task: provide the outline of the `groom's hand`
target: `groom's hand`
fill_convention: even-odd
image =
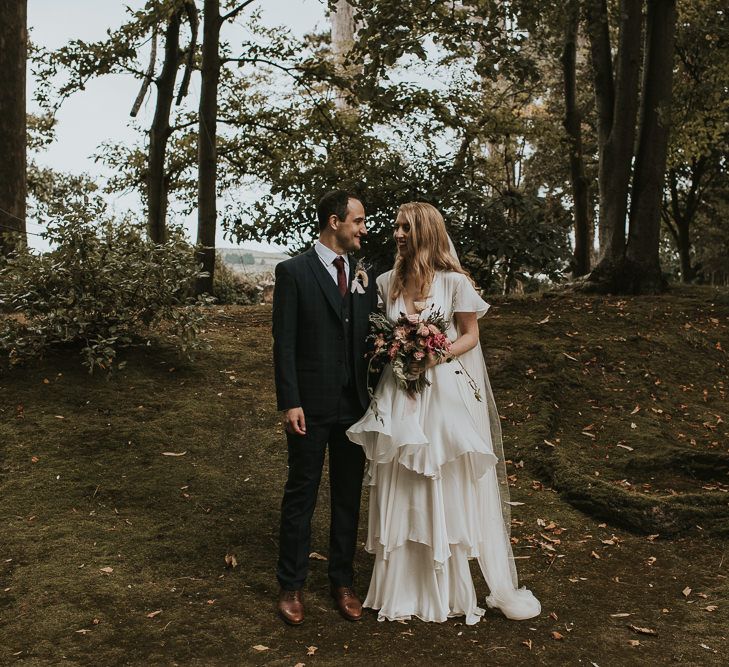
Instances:
[[[302,436],[306,434],[306,428],[304,412],[301,406],[284,411],[284,416],[283,418],[285,430],[290,433],[297,434]]]

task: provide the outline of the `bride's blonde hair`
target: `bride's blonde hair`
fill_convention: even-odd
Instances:
[[[393,301],[404,292],[408,277],[422,288],[422,298],[427,296],[437,270],[451,271],[463,274],[470,278],[469,274],[463,270],[458,262],[451,253],[448,236],[443,218],[440,212],[431,204],[419,202],[410,202],[400,206],[396,219],[409,225],[410,229],[407,238],[408,253],[404,256],[399,253],[395,261],[390,291],[390,297]]]

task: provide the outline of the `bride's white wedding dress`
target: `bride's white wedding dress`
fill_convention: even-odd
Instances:
[[[449,617],[464,616],[467,624],[476,624],[485,612],[478,605],[468,560],[476,557],[490,590],[486,605],[500,609],[510,619],[528,619],[541,613],[540,603],[527,588],[519,589],[510,542],[510,512],[499,422],[480,345],[459,357],[479,387],[482,401],[476,399],[458,362],[443,363],[425,372],[432,385],[413,398],[398,388],[389,364],[384,370],[375,392],[377,416],[372,406],[347,432],[349,439],[363,447],[367,458],[370,490],[367,550],[377,556],[364,606],[379,610],[379,620],[405,620],[415,616],[425,621],[443,622]],[[437,271],[423,317],[438,308],[451,323],[446,333],[454,341],[458,336],[453,315],[457,312],[476,312],[480,318],[489,308],[462,273]],[[389,299],[390,271],[376,279],[388,318],[394,322],[406,308],[401,296],[393,302]]]

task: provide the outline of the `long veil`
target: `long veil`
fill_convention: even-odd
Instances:
[[[474,419],[479,427],[490,432],[493,451],[498,460],[495,469],[500,499],[500,506],[504,527],[505,547],[508,552],[508,559],[511,578],[514,588],[518,588],[518,576],[514,562],[510,539],[511,531],[511,511],[509,486],[505,460],[499,414],[496,406],[480,341],[480,338],[475,348],[459,358],[465,369],[481,386],[483,402],[476,403]],[[449,235],[448,240],[451,255],[460,268],[461,265],[454,245]],[[482,563],[482,569],[490,563]]]

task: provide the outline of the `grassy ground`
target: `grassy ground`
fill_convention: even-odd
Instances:
[[[514,548],[521,580],[544,604],[540,618],[514,623],[490,610],[479,625],[468,628],[456,619],[438,626],[419,622],[379,623],[371,612],[357,625],[340,619],[327,596],[326,562],[313,559],[307,590],[307,620],[300,628],[287,628],[273,615],[278,508],[285,472],[285,448],[275,412],[268,307],[216,309],[208,333],[213,347],[193,364],[180,362],[171,352],[148,347],[126,351],[127,367],[111,379],[86,374],[73,354],[57,354],[0,379],[0,664],[54,665],[433,664],[552,665],[727,664],[728,654],[727,465],[727,358],[723,350],[729,347],[729,294],[705,289],[678,290],[659,298],[613,299],[562,295],[497,302],[481,327],[494,389],[502,414],[512,485]],[[323,485],[314,530],[314,550],[327,555],[327,488]],[[359,550],[359,590],[364,593],[372,558]],[[478,594],[486,595],[486,586],[475,571]],[[225,554],[235,554],[238,566],[226,567]]]

